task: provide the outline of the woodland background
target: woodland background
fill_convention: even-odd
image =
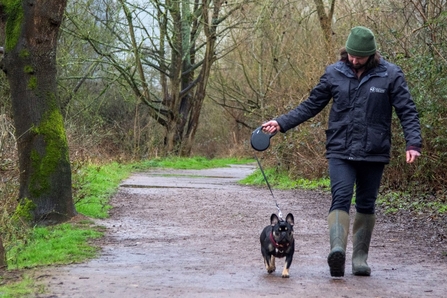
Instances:
[[[194,52],[189,47],[189,69],[198,69],[207,63],[206,57],[210,54],[208,78],[202,87],[203,99],[198,113],[185,120],[189,127],[181,137],[190,142],[186,150],[176,150],[167,142],[170,129],[160,120],[163,114],[157,100],[169,101],[168,90],[174,84],[183,84],[162,67],[161,61],[175,58],[175,51],[166,44],[167,54],[160,52],[163,34],[172,34],[167,44],[175,42],[176,35],[165,13],[173,5],[186,1],[78,0],[68,2],[60,34],[57,54],[59,103],[64,119],[73,171],[90,162],[128,161],[172,155],[185,155],[209,157],[254,156],[249,141],[251,132],[263,122],[290,110],[306,98],[328,64],[335,62],[352,26],[362,25],[371,28],[375,34],[379,50],[383,56],[403,69],[419,112],[423,133],[423,156],[413,165],[405,164],[405,145],[400,125],[396,118],[393,128],[392,163],[387,167],[382,189],[397,191],[426,202],[447,203],[446,185],[447,105],[447,5],[445,0],[379,0],[375,1],[337,0],[283,0],[191,2],[190,11],[181,10],[182,14],[192,16],[184,19],[179,32],[191,36],[201,25],[194,26],[194,14],[200,12],[200,2],[209,5],[209,22],[214,24],[213,9],[220,8],[221,16],[216,34],[196,34]],[[288,133],[275,136],[268,151],[259,154],[266,166],[289,172],[290,177],[315,179],[327,176],[327,164],[324,156],[325,132],[328,108],[316,117]],[[5,76],[0,73],[0,194],[2,198],[16,198],[18,185],[16,138],[11,111],[10,92]],[[213,42],[213,53],[207,53],[209,42]],[[178,58],[181,65],[187,60],[184,55]],[[4,199],[2,203],[11,204],[14,200]],[[173,59],[168,65],[177,65]]]

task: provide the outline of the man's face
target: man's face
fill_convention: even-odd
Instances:
[[[350,63],[351,63],[355,70],[356,69],[362,69],[366,64],[368,60],[369,56],[364,57],[356,56],[355,56],[348,54],[348,59]]]

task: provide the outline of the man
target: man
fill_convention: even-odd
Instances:
[[[367,261],[371,238],[375,222],[375,204],[384,168],[390,158],[392,110],[396,111],[403,129],[406,142],[406,162],[412,163],[420,156],[422,141],[418,115],[402,71],[399,67],[384,60],[377,51],[374,33],[366,27],[358,26],[351,29],[344,49],[341,50],[341,59],[327,68],[316,87],[312,90],[308,99],[289,112],[262,125],[265,132],[272,133],[276,131],[284,132],[315,116],[333,99],[326,134],[326,156],[328,160],[332,199],[328,217],[331,250],[327,258],[331,276],[337,277],[344,276],[347,240],[350,225],[349,212],[354,186],[356,190],[356,211],[353,227],[353,240],[352,271],[354,275],[368,276],[372,273]]]

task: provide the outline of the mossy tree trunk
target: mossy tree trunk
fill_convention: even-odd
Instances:
[[[11,90],[13,113],[18,148],[20,175],[20,185],[19,198],[24,211],[35,223],[50,224],[62,222],[74,216],[75,212],[71,187],[71,169],[69,161],[68,145],[63,124],[63,119],[57,101],[56,66],[56,55],[57,37],[66,4],[65,0],[0,0],[0,15],[6,37],[2,67],[8,79]]]

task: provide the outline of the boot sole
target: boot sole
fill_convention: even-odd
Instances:
[[[346,254],[342,251],[334,251],[329,254],[328,259],[328,264],[330,268],[330,273],[332,277],[344,277],[345,265]]]
[[[358,276],[370,276],[371,274],[371,269],[368,267],[363,267],[365,268],[354,269],[353,267],[353,275]]]

